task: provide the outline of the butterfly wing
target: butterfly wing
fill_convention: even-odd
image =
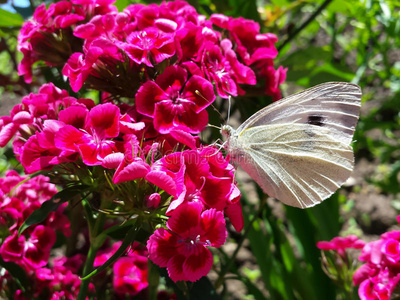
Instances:
[[[348,179],[352,171],[354,158],[352,147],[331,135],[331,129],[309,124],[291,124],[278,124],[257,126],[244,130],[232,144],[233,149],[228,149],[235,153],[237,160],[241,166],[261,187],[268,195],[278,199],[287,205],[304,208],[313,206],[328,198]]]
[[[322,126],[331,130],[331,135],[347,144],[351,142],[360,111],[361,101],[361,88],[354,84],[339,82],[329,82],[314,87],[275,102],[254,114],[237,129],[239,133],[248,128],[268,124],[285,124],[290,123],[309,124],[317,126]]]

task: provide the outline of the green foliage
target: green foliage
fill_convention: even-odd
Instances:
[[[68,187],[54,195],[51,199],[43,203],[40,208],[32,212],[32,213],[25,221],[20,227],[18,231],[19,235],[23,233],[29,226],[39,223],[45,220],[50,213],[56,211],[60,205],[70,200],[74,197],[83,193],[83,192],[88,190],[88,186],[84,185],[76,185]]]
[[[25,292],[29,290],[30,288],[30,282],[27,275],[25,271],[22,267],[17,264],[13,262],[7,262],[3,260],[1,256],[0,257],[0,267],[1,267],[8,271],[11,276],[15,279],[17,284],[22,291]]]
[[[2,9],[0,9],[0,27],[5,28],[15,27],[19,27],[23,25],[24,20],[19,13],[12,13]]]
[[[399,176],[400,178],[400,65],[396,60],[400,54],[400,11],[395,7],[399,4],[394,1],[271,1],[258,8],[262,22],[263,32],[274,32],[279,38],[278,46],[280,50],[276,66],[281,65],[288,68],[285,94],[290,94],[296,91],[327,81],[346,81],[359,84],[363,90],[363,111],[356,131],[354,144],[356,161],[364,158],[379,165],[374,174],[366,180],[384,193],[391,194],[398,200],[400,192]],[[249,199],[245,205],[245,219],[250,228],[245,234],[249,241],[251,250],[255,257],[260,271],[258,282],[263,281],[267,294],[244,281],[250,294],[256,299],[352,299],[358,297],[337,286],[322,272],[320,251],[314,246],[318,240],[329,240],[339,235],[345,222],[351,227],[352,232],[359,232],[357,220],[352,217],[348,219],[339,214],[351,215],[354,205],[352,199],[346,199],[344,192],[339,192],[318,206],[303,211],[295,208],[285,207],[285,219],[280,219],[273,213],[274,207],[255,205],[263,196],[258,199]],[[268,103],[263,98],[233,100],[233,110],[239,110],[242,121]],[[231,271],[241,278],[239,271],[231,267]],[[359,192],[360,188],[355,186],[354,191]],[[393,206],[400,207],[396,201]]]

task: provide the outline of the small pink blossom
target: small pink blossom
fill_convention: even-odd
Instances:
[[[47,264],[49,257],[51,248],[55,242],[56,238],[55,232],[52,228],[41,225],[37,225],[30,235],[31,236],[27,239],[22,235],[18,237],[17,233],[6,238],[0,248],[0,254],[5,261],[11,261],[27,267],[27,268],[32,270],[40,268]]]
[[[212,255],[208,247],[219,247],[225,242],[227,234],[223,214],[213,209],[206,210],[202,212],[203,205],[197,202],[189,202],[177,209],[167,222],[167,229],[161,228],[156,230],[153,235],[149,238],[147,245],[150,259],[155,263],[161,267],[167,267],[168,273],[171,279],[176,282],[181,280],[190,281],[195,281],[208,274],[212,265]]]
[[[53,66],[62,65],[68,58],[71,53],[71,49],[79,49],[83,43],[71,35],[70,27],[85,19],[85,12],[81,7],[74,5],[68,1],[62,1],[50,4],[48,10],[44,4],[40,5],[35,11],[32,20],[25,22],[18,37],[18,50],[22,52],[24,56],[18,68],[18,73],[25,76],[25,82],[32,82],[32,65],[37,61],[41,60],[45,61],[48,65]]]
[[[395,277],[391,277],[388,270],[382,270],[379,274],[373,277],[370,277],[362,282],[359,287],[358,294],[361,300],[390,300],[393,292],[396,287],[400,282],[400,273]]]
[[[357,249],[361,249],[365,246],[365,242],[361,240],[356,236],[354,235],[350,235],[346,237],[336,237],[334,238],[330,241],[323,241],[317,242],[317,247],[322,250],[334,250],[338,252],[338,253],[341,257],[345,257],[346,255],[346,249],[352,248]]]
[[[113,285],[116,293],[121,294],[127,294],[133,296],[138,294],[139,292],[148,287],[147,274],[147,257],[137,254],[134,252],[126,257],[122,257],[118,259],[115,263],[113,267]]]
[[[157,64],[161,62],[175,54],[175,49],[173,35],[167,33],[163,33],[156,29],[150,29],[150,28],[140,32],[135,32],[131,34],[127,37],[127,43],[121,45],[121,47],[133,61],[139,64],[143,63],[149,67],[153,67],[153,64]]]
[[[154,193],[145,197],[146,206],[149,208],[157,208],[160,202],[161,198],[161,197],[159,193]]]
[[[42,170],[50,170],[54,165],[75,160],[77,157],[60,157],[61,151],[55,144],[55,135],[62,126],[62,122],[50,120],[44,122],[44,128],[42,132],[36,132],[35,135],[31,136],[25,144],[22,150],[20,160],[25,169],[26,173],[29,174]]]
[[[188,75],[186,70],[177,66],[171,66],[165,69],[164,73],[157,77],[155,82],[150,81],[145,83],[139,90],[136,96],[137,111],[143,114],[154,118],[154,126],[156,130],[163,134],[171,132],[174,129],[179,129],[187,131],[191,133],[197,133],[204,129],[208,121],[208,115],[205,108],[211,104],[215,99],[213,88],[210,82],[196,75],[187,80]]]

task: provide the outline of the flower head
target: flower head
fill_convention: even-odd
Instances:
[[[213,209],[202,211],[203,205],[197,202],[188,202],[177,209],[167,222],[167,229],[161,228],[156,230],[153,235],[149,238],[147,245],[150,259],[161,267],[167,267],[170,278],[175,281],[183,280],[190,281],[195,281],[208,274],[212,265],[212,255],[208,247],[220,247],[225,241],[227,234],[223,214]]]
[[[150,81],[145,83],[139,90],[136,96],[137,111],[143,114],[154,118],[154,126],[156,130],[163,134],[171,132],[174,129],[179,129],[193,133],[198,133],[205,128],[208,121],[208,115],[205,109],[208,106],[215,100],[212,84],[200,76],[194,75],[188,81],[188,76],[187,72],[184,68],[177,66],[172,66],[165,69],[164,73],[157,77],[155,82]]]

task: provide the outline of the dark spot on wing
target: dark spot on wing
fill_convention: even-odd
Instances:
[[[307,121],[308,124],[319,126],[323,126],[324,124],[324,117],[321,115],[309,115]]]

